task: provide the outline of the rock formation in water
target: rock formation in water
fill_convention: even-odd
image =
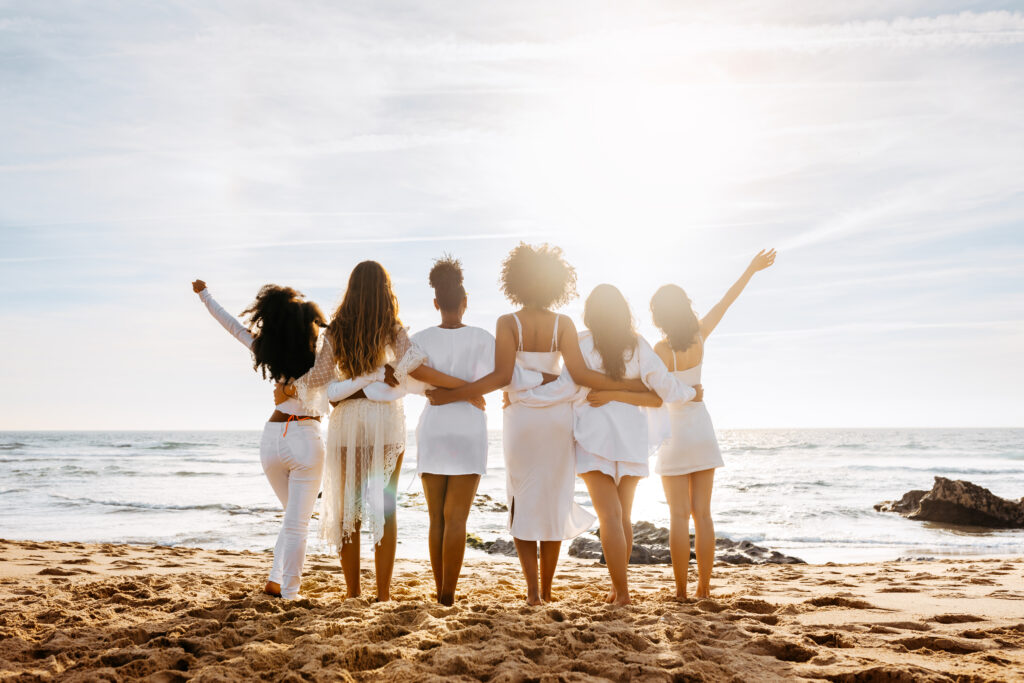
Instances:
[[[671,564],[671,557],[669,547],[669,530],[644,521],[633,524],[634,543],[630,559],[630,564]],[[731,564],[804,564],[803,560],[793,557],[756,545],[749,541],[734,541],[723,538],[716,538],[716,561]],[[598,531],[594,534],[597,538],[586,535],[575,538],[570,546],[569,555],[583,559],[594,559],[604,562]],[[695,554],[693,550],[694,539],[691,535],[690,540],[691,551],[690,557],[695,560]]]
[[[886,512],[896,512],[910,519],[948,524],[994,528],[1024,528],[1024,497],[1019,501],[1012,501],[997,496],[986,489],[966,481],[952,480],[937,476],[931,491],[917,490],[908,491],[899,501],[887,501],[874,506],[875,510]]]

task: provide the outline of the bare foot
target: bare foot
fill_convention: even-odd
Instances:
[[[535,594],[527,595],[526,601],[529,606],[538,606],[544,603],[539,596]]]
[[[385,594],[380,594],[374,598],[372,602],[377,603],[386,602],[391,600],[389,592]]]
[[[682,591],[677,590],[676,592],[675,599],[678,601],[684,601],[688,600],[687,592],[684,588]]]
[[[439,596],[438,601],[439,604],[447,606],[451,606],[454,604],[455,598],[454,594],[448,594]]]
[[[616,592],[614,588],[612,588],[609,593],[606,597],[605,600],[606,603],[611,604],[615,602],[616,598]]]
[[[346,599],[355,598],[359,598],[361,595],[361,591],[357,590],[353,591],[354,590],[346,590]]]
[[[611,603],[614,606],[624,606],[631,605],[632,602],[627,592],[622,598],[618,598]]]
[[[280,584],[275,582],[267,581],[264,588],[263,592],[268,595],[275,597],[281,597],[281,593]]]
[[[696,598],[710,598],[710,586],[704,586],[698,585],[695,594]]]
[[[553,602],[554,600],[550,591],[550,590],[541,594],[541,598],[545,603],[549,602]]]

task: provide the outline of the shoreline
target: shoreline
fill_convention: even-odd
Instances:
[[[600,603],[609,582],[605,568],[593,561],[562,558],[555,582],[556,601],[536,608],[526,607],[517,559],[467,557],[455,606],[433,604],[429,564],[423,560],[397,560],[390,603],[372,603],[372,562],[364,557],[363,598],[347,600],[336,556],[309,555],[301,601],[287,602],[260,595],[271,553],[155,546],[0,540],[0,679],[69,680],[154,678],[161,681],[244,680],[267,677],[289,680],[420,680],[433,677],[510,680],[551,675],[552,679],[777,680],[1012,680],[1024,667],[1024,557],[812,565],[716,565],[711,599],[675,602],[669,565],[632,565],[629,572],[635,605],[616,609]]]

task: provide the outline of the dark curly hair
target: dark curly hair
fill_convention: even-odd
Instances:
[[[390,276],[381,264],[375,261],[364,261],[356,265],[351,274],[343,300],[337,309],[328,330],[338,366],[350,377],[356,377],[373,371],[384,364],[387,348],[395,343],[401,323],[398,314],[398,301],[393,291]]]
[[[457,311],[466,295],[463,283],[463,274],[460,260],[453,257],[449,254],[445,254],[439,259],[435,259],[433,266],[429,274],[429,284],[435,291],[435,297],[441,310],[450,311]]]
[[[663,286],[656,291],[651,300],[650,307],[654,324],[664,333],[673,351],[683,351],[690,347],[698,338],[700,326],[699,320],[692,306],[691,300],[682,288],[673,284]]]
[[[562,249],[548,244],[530,245],[521,242],[518,246],[511,250],[503,262],[500,281],[502,291],[508,300],[514,304],[526,307],[549,308],[558,308],[577,296],[575,270],[564,258]]]
[[[304,300],[304,295],[293,288],[267,284],[260,289],[255,300],[240,316],[248,319],[248,327],[254,338],[252,349],[254,360],[254,369],[259,369],[264,379],[268,377],[276,381],[286,381],[302,376],[314,363],[319,328],[326,325],[325,317],[315,302]]]
[[[634,327],[633,317],[626,299],[617,288],[609,284],[601,284],[596,287],[586,299],[584,311],[584,323],[593,336],[595,348],[601,356],[604,371],[612,380],[622,380],[625,374],[625,364],[628,351],[630,359],[637,346],[637,334]]]

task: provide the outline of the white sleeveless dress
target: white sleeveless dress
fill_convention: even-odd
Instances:
[[[503,446],[507,477],[507,491],[510,514],[509,528],[514,538],[530,541],[561,541],[575,537],[590,528],[597,519],[575,502],[574,412],[572,403],[565,399],[546,405],[528,406],[515,402],[503,411]],[[518,330],[518,346],[516,364],[524,369],[553,374],[559,374],[561,355],[557,348],[558,317],[555,324],[550,352],[527,352],[523,350],[521,322],[513,313]]]
[[[671,436],[658,450],[655,469],[656,473],[663,476],[682,475],[720,467],[724,464],[711,419],[705,404],[701,402],[672,402],[667,405],[670,423]],[[673,350],[673,375],[690,386],[701,384],[702,361],[692,368],[680,371],[677,367]]]

